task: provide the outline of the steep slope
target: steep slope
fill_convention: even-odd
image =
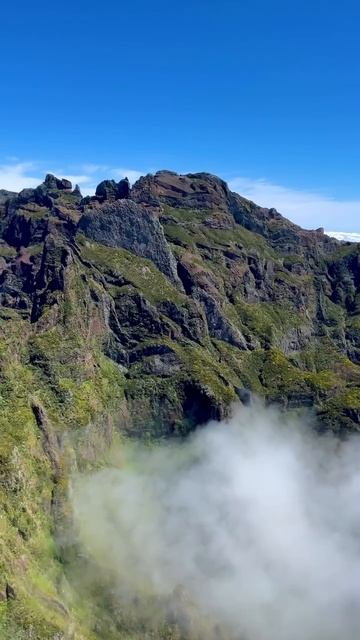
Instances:
[[[262,208],[230,191],[222,179],[203,173],[183,176],[165,170],[142,178],[130,189],[127,181],[100,183],[93,198],[85,198],[67,181],[48,175],[41,186],[17,194],[0,191],[0,367],[1,382],[0,479],[1,521],[0,628],[3,638],[70,638],[131,637],[120,630],[96,629],[97,613],[91,613],[66,577],[73,553],[65,532],[72,526],[67,500],[69,478],[76,469],[84,470],[103,463],[112,444],[117,438],[135,436],[150,439],[187,433],[197,425],[226,416],[235,400],[247,403],[254,392],[291,409],[312,411],[321,429],[358,430],[360,421],[360,246],[327,238],[322,230],[304,231],[272,209]],[[173,637],[165,629],[162,637]]]

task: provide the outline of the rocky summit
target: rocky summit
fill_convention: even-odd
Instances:
[[[68,501],[69,479],[75,470],[85,471],[103,463],[112,444],[122,438],[136,437],[149,441],[167,437],[183,437],[199,425],[228,416],[235,401],[246,405],[257,395],[286,409],[310,414],[316,429],[337,431],[341,436],[360,429],[360,245],[331,239],[320,229],[309,231],[301,229],[272,208],[263,208],[233,192],[220,178],[206,173],[179,175],[168,170],[141,177],[131,188],[128,181],[104,180],[93,197],[85,197],[67,180],[48,175],[39,187],[15,193],[0,189],[0,302],[0,423],[0,637],[6,639],[60,639],[143,638],[143,633],[122,610],[115,623],[105,588],[87,584],[88,608],[74,586],[79,555],[67,541],[66,530],[72,524]],[[152,638],[181,638],[168,621]]]

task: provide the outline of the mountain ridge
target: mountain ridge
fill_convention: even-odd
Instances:
[[[127,180],[101,182],[94,196],[84,197],[69,181],[48,174],[41,186],[16,193],[0,190],[0,374],[2,379],[0,426],[0,500],[4,514],[0,558],[0,629],[4,638],[27,638],[30,632],[37,638],[123,638],[122,631],[109,631],[111,625],[105,613],[104,632],[96,631],[96,622],[71,585],[73,547],[66,532],[72,527],[68,496],[73,471],[85,472],[106,462],[109,449],[122,438],[136,437],[150,442],[169,437],[184,437],[199,425],[228,416],[234,402],[249,403],[253,393],[286,409],[310,413],[317,429],[345,434],[360,430],[360,245],[328,238],[321,229],[306,232],[273,209],[263,208],[231,191],[223,180],[206,173],[180,175],[167,170],[141,177],[131,188]],[[102,592],[90,603],[104,602]]]

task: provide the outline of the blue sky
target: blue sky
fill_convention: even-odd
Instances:
[[[273,206],[304,226],[360,232],[359,127],[360,84],[359,57],[360,4],[354,1],[310,0],[228,0],[158,1],[125,3],[112,1],[63,3],[5,1],[1,14],[0,65],[0,187],[17,188],[36,183],[47,170],[75,177],[85,193],[102,177],[142,173],[167,168],[181,172],[206,170],[226,178],[233,188],[264,205]]]

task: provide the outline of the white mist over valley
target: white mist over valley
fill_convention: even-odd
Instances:
[[[87,553],[102,571],[110,572],[123,592],[142,594],[149,591],[163,597],[183,589],[195,606],[227,627],[235,638],[247,640],[354,640],[360,636],[359,592],[360,588],[360,441],[356,435],[342,442],[329,435],[318,435],[305,423],[257,404],[248,408],[237,408],[232,418],[222,423],[211,423],[184,441],[149,447],[135,444],[124,447],[120,464],[76,479],[74,485],[75,520],[80,541]]]

